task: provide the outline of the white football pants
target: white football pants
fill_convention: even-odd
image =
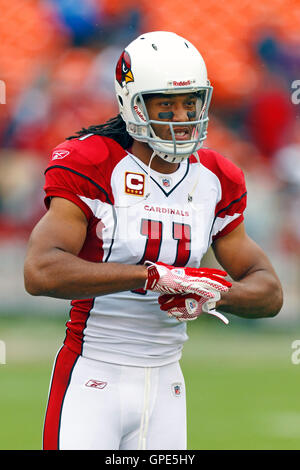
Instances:
[[[127,450],[155,450],[166,449],[173,450],[186,450],[186,403],[184,379],[178,362],[159,367],[137,367],[117,365],[88,359],[77,355],[64,346],[58,354],[53,372],[44,430],[44,449],[81,449],[98,450],[102,449]]]

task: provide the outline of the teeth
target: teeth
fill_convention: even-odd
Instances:
[[[175,131],[175,134],[178,136],[184,136],[186,134],[185,131]]]

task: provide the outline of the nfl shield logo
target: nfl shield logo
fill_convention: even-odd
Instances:
[[[182,392],[181,389],[181,385],[183,384],[179,383],[175,383],[173,384],[172,385],[172,389],[174,396],[178,397],[181,396]]]
[[[164,188],[170,188],[172,185],[172,181],[171,177],[167,176],[165,176],[160,178],[161,184]]]

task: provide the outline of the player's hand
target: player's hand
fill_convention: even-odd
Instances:
[[[153,263],[146,260],[145,264],[148,270],[148,276],[144,289],[149,290],[157,291],[163,294],[188,294],[186,293],[196,294],[201,297],[206,297],[206,300],[211,299],[216,292],[226,292],[231,285],[231,283],[225,279],[226,272],[218,269],[200,268],[189,268],[191,267],[182,268],[171,266],[161,262]]]
[[[197,319],[201,314],[206,313],[217,317],[222,320],[225,324],[229,323],[228,319],[222,314],[215,310],[215,306],[220,297],[220,292],[212,293],[204,297],[199,296],[196,294],[174,295],[166,294],[159,296],[158,301],[160,305],[160,309],[167,312],[168,316],[176,318],[179,321],[188,321]]]

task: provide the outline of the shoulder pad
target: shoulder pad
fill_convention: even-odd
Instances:
[[[228,180],[235,184],[244,184],[244,175],[242,170],[229,159],[215,151],[210,149],[200,149],[198,152],[200,158],[200,162],[207,168],[213,172],[221,181]]]

